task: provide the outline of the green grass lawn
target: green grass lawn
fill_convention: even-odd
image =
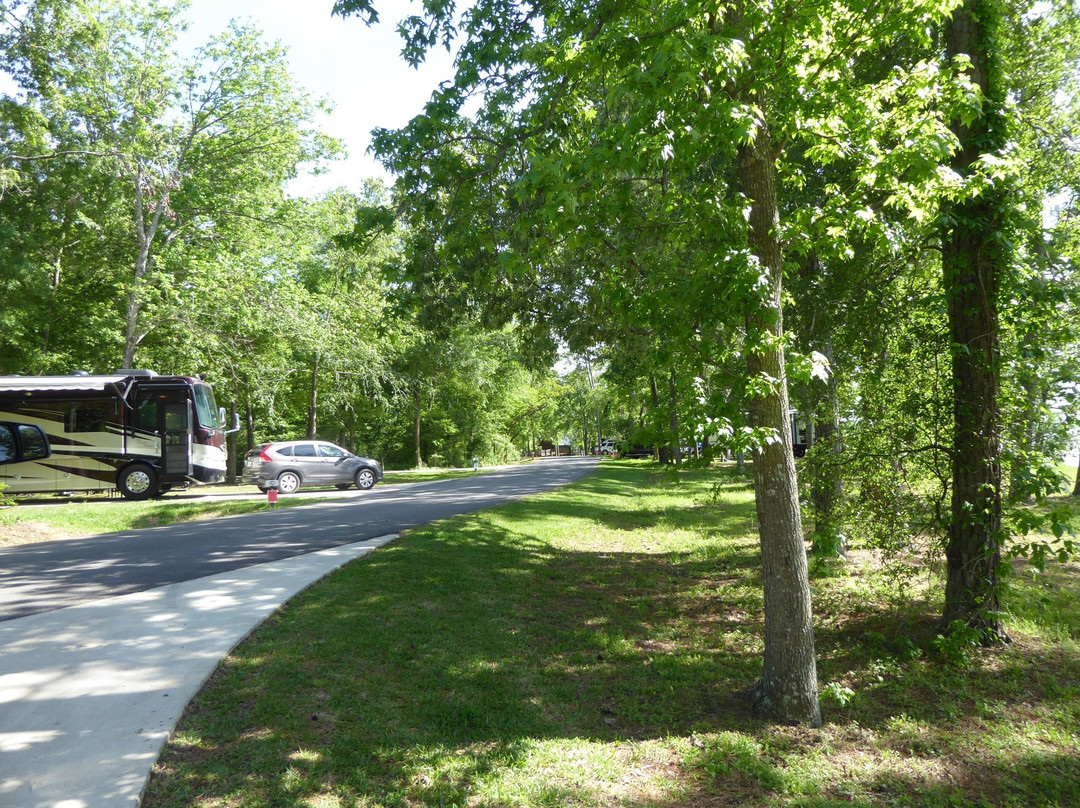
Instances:
[[[646,463],[604,463],[588,480],[559,492],[414,530],[366,559],[352,563],[296,598],[232,653],[190,707],[156,767],[143,808],[171,806],[462,807],[673,806],[1080,806],[1080,564],[1058,565],[1039,578],[1015,575],[1008,624],[1013,643],[1001,649],[935,649],[932,640],[940,580],[925,568],[900,591],[870,553],[854,551],[848,567],[814,582],[818,661],[826,724],[819,729],[764,725],[750,718],[745,691],[760,673],[762,601],[752,495],[748,482],[728,470],[684,471],[675,479]]]

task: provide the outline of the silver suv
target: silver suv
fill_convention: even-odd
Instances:
[[[277,488],[282,493],[292,493],[302,486],[334,485],[343,490],[353,485],[362,490],[370,489],[377,482],[383,479],[383,471],[378,461],[357,456],[334,444],[322,441],[288,441],[263,444],[249,451],[244,458],[243,478],[246,483],[256,484],[262,492],[269,490],[271,481],[277,481]]]

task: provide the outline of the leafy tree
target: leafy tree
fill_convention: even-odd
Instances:
[[[97,280],[123,299],[121,365],[132,366],[138,345],[155,328],[177,315],[175,299],[185,283],[192,253],[228,230],[228,218],[259,217],[300,163],[325,155],[330,144],[306,129],[314,105],[292,86],[280,47],[264,47],[254,31],[235,26],[199,50],[186,64],[172,50],[185,5],[157,0],[147,5],[104,1],[74,6],[49,2],[31,3],[18,16],[19,3],[8,2],[1,7],[10,26],[2,41],[10,73],[20,85],[21,100],[7,99],[5,111],[25,135],[1,156],[8,183],[48,182],[53,166],[91,166],[103,177],[112,177],[109,207],[79,209],[80,219],[65,217],[59,241],[85,221],[112,242],[109,258],[100,262]]]
[[[471,288],[483,290],[488,311],[509,308],[529,317],[535,310],[515,296],[538,298],[548,307],[567,295],[569,316],[594,323],[593,310],[612,311],[623,329],[630,327],[634,291],[650,310],[644,322],[673,341],[742,317],[747,332],[746,359],[766,588],[766,661],[754,700],[761,715],[810,723],[819,722],[807,578],[790,441],[780,310],[783,268],[776,164],[786,139],[797,136],[806,113],[853,100],[821,92],[855,55],[903,29],[890,15],[861,19],[865,10],[805,8],[794,14],[747,4],[721,16],[686,17],[681,7],[664,4],[638,16],[632,8],[603,7],[595,17],[572,5],[545,8],[542,32],[525,11],[482,4],[466,15],[457,86],[443,88],[406,132],[383,136],[378,146],[416,195],[407,199],[418,227],[429,226],[424,256],[440,249],[469,256]],[[456,113],[464,97],[478,89],[486,101],[472,126]],[[427,31],[449,31],[451,20],[430,8]],[[603,239],[609,255],[592,264],[586,239]],[[662,232],[667,249],[640,249]],[[925,22],[927,13],[917,7],[903,22]],[[366,4],[341,2],[340,11],[362,10]],[[438,275],[438,259],[424,265]],[[602,297],[622,305],[597,306]],[[719,191],[700,193],[709,182]]]

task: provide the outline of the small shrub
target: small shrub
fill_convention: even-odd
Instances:
[[[945,632],[935,637],[931,643],[932,648],[942,659],[946,664],[956,667],[966,667],[969,663],[972,650],[982,645],[983,641],[983,633],[977,628],[967,625],[964,621],[956,620],[951,623]]]
[[[820,696],[823,700],[836,703],[840,708],[845,707],[851,702],[855,695],[855,691],[837,682],[831,682],[821,690]]]

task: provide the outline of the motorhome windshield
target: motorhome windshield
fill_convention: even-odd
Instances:
[[[219,422],[219,413],[212,388],[204,384],[194,384],[193,389],[198,423],[205,428],[221,429],[225,426]]]

